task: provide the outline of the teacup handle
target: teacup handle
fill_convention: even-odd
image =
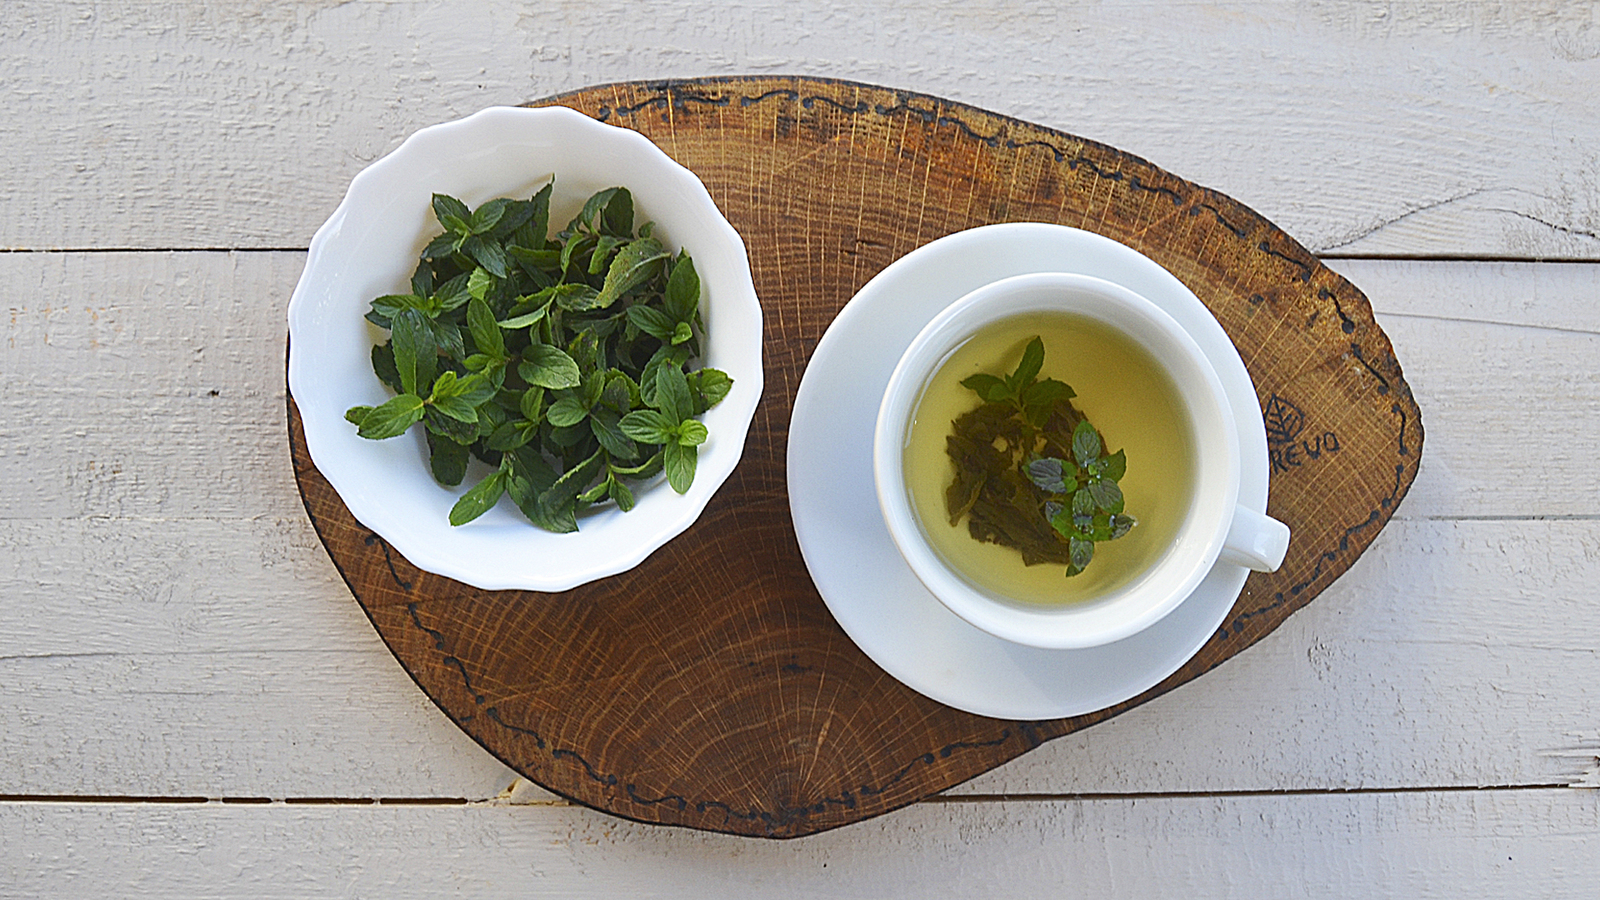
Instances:
[[[1222,549],[1219,555],[1220,561],[1243,566],[1256,571],[1269,572],[1277,570],[1285,556],[1290,535],[1288,527],[1278,520],[1238,505]]]

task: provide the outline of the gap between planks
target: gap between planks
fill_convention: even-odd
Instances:
[[[1336,796],[1534,792],[1553,790],[1584,789],[1596,787],[1579,781],[1571,784],[1558,782],[1516,784],[1372,787],[1339,789],[1260,789],[1185,791],[1050,793],[1013,793],[936,795],[917,802],[924,804],[1024,803],[1093,802],[1135,800],[1181,800],[1219,798]],[[570,806],[577,805],[559,797],[510,801],[511,788],[498,797],[477,800],[461,797],[368,798],[358,797],[226,797],[131,795],[0,794],[0,803],[159,805],[395,806],[446,807],[497,805],[536,806]]]

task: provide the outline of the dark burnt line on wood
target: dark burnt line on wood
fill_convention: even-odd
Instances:
[[[375,544],[380,545],[391,576],[400,589],[408,593],[413,590],[413,583],[405,580],[399,576],[393,561],[391,548],[388,542],[375,533],[369,531],[364,540],[365,545],[370,547]]]
[[[1386,396],[1390,391],[1390,384],[1387,378],[1370,362],[1365,358],[1364,351],[1359,343],[1351,342],[1350,347],[1351,355],[1379,382],[1378,393]],[[1392,365],[1395,360],[1388,360]]]
[[[1256,245],[1256,249],[1269,255],[1284,260],[1297,267],[1300,271],[1299,280],[1308,283],[1314,270],[1313,265],[1273,248],[1268,241],[1263,240]]]
[[[830,97],[819,95],[811,95],[804,98],[801,102],[802,108],[808,110],[813,108],[818,101],[845,113],[856,114],[868,112],[868,106],[864,100],[852,105],[846,105]]]
[[[1318,299],[1329,300],[1333,303],[1336,313],[1341,320],[1341,328],[1345,334],[1352,334],[1356,327],[1354,322],[1345,312],[1337,295],[1327,288],[1320,288],[1318,292]]]
[[[1391,405],[1391,412],[1399,417],[1400,421],[1400,426],[1398,438],[1398,453],[1402,456],[1407,456],[1410,452],[1406,444],[1406,428],[1409,421],[1408,417],[1400,404],[1396,403]]]
[[[741,96],[739,102],[741,107],[746,107],[758,104],[774,97],[782,97],[792,102],[799,98],[799,92],[792,89],[774,89],[755,97]]]
[[[624,785],[624,791],[631,801],[644,806],[667,805],[680,812],[687,811],[692,806],[699,815],[719,810],[726,821],[761,822],[769,835],[812,816],[824,814],[832,807],[854,810],[858,807],[857,793],[867,797],[881,795],[919,765],[931,765],[938,759],[948,758],[961,750],[997,746],[1011,740],[1011,729],[1006,729],[997,740],[981,742],[952,742],[936,751],[922,754],[905,765],[880,787],[863,785],[855,791],[843,790],[838,796],[826,797],[804,806],[780,807],[774,811],[749,809],[739,810],[724,802],[715,800],[692,801],[677,793],[652,797],[641,795],[635,784]],[[1035,735],[1033,746],[1039,742]]]
[[[421,621],[417,602],[408,602],[406,609],[414,625],[434,639],[434,648],[442,652],[446,650],[446,641],[442,632],[424,625]]]

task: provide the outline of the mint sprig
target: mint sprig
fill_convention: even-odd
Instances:
[[[1125,453],[1104,454],[1100,434],[1086,419],[1078,423],[1072,435],[1072,460],[1040,456],[1027,463],[1025,468],[1029,481],[1044,494],[1043,511],[1048,523],[1068,544],[1070,557],[1066,574],[1070,577],[1081,573],[1093,558],[1095,543],[1117,539],[1126,534],[1137,523],[1124,512],[1125,499],[1118,483],[1126,469]]]
[[[1009,375],[975,374],[960,382],[984,400],[979,407],[955,419],[946,449],[956,468],[956,476],[945,495],[952,525],[966,515],[973,538],[1020,549],[1027,564],[1049,561],[1064,564],[1068,578],[1079,574],[1091,563],[1097,543],[1121,538],[1137,524],[1124,510],[1125,500],[1119,484],[1127,468],[1125,452],[1106,453],[1102,436],[1070,401],[1076,394],[1064,382],[1037,378],[1045,359],[1042,338],[1034,337],[1026,346],[1018,365]]]

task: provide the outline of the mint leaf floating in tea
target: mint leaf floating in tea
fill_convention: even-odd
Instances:
[[[448,516],[452,526],[471,522],[507,496],[533,524],[556,533],[577,531],[579,511],[610,502],[626,513],[636,504],[635,486],[663,474],[671,489],[684,494],[693,483],[699,447],[710,435],[698,418],[728,395],[734,381],[719,369],[692,367],[704,341],[700,281],[687,252],[671,253],[645,222],[635,231],[632,195],[621,186],[597,192],[553,239],[549,234],[550,184],[526,200],[496,198],[473,210],[456,198],[435,194],[431,206],[444,231],[427,244],[406,293],[376,297],[365,318],[391,335],[371,352],[375,374],[398,395],[376,407],[354,406],[344,414],[364,438],[387,439],[423,424],[434,479],[449,487],[463,483],[473,457],[493,468],[462,495]]]
[[[945,447],[956,474],[946,492],[946,507],[952,526],[966,518],[969,534],[975,539],[1018,549],[1027,565],[1048,562],[1065,566],[1068,577],[1081,573],[1093,560],[1095,544],[1124,536],[1135,526],[1135,519],[1124,512],[1124,498],[1118,483],[1127,470],[1125,453],[1106,453],[1103,437],[1070,401],[1076,394],[1062,381],[1038,378],[1045,357],[1042,339],[1036,336],[1027,344],[1017,368],[1008,375],[974,374],[960,383],[981,397],[982,404],[955,419]]]

